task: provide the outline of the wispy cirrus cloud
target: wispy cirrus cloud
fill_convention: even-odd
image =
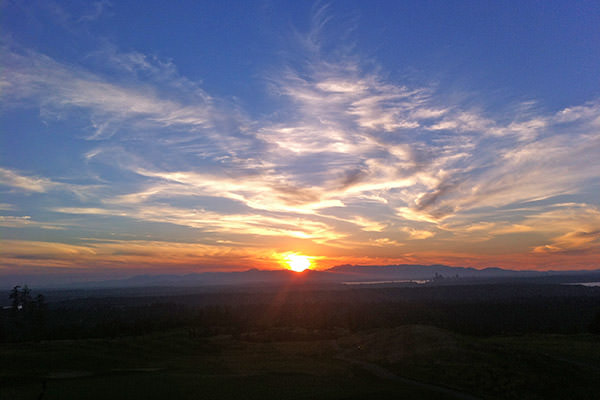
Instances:
[[[92,3],[92,10],[78,18],[78,22],[84,22],[93,21],[101,17],[112,5],[108,0],[97,1]]]
[[[88,215],[106,215],[132,218],[144,221],[159,222],[178,225],[200,229],[205,232],[216,232],[243,235],[286,237],[304,239],[309,239],[317,243],[321,243],[340,238],[345,236],[343,232],[338,232],[331,226],[324,222],[287,214],[272,215],[251,213],[242,214],[213,212],[201,209],[179,208],[163,204],[122,208],[92,208],[64,207],[51,209],[51,211],[65,214]]]
[[[45,193],[53,191],[60,192],[67,192],[73,194],[78,198],[84,200],[88,199],[95,194],[101,185],[99,184],[77,184],[62,182],[38,175],[28,175],[20,171],[4,168],[0,168],[0,186],[9,187],[11,192],[36,193]]]
[[[48,223],[34,220],[29,216],[0,216],[0,227],[18,228],[31,227],[35,227],[43,229],[58,230],[64,230],[67,228],[62,224],[52,223]]]
[[[320,169],[347,176],[344,194],[339,193],[342,202],[353,194],[370,195],[377,190],[377,197],[389,204],[399,203],[397,216],[411,220],[438,221],[463,211],[486,206],[497,207],[519,202],[537,200],[575,192],[591,179],[597,178],[599,133],[593,128],[599,112],[598,105],[590,103],[575,110],[562,110],[554,114],[505,115],[497,119],[485,113],[462,109],[460,104],[443,104],[431,88],[410,89],[383,82],[381,77],[361,71],[360,66],[349,61],[340,61],[334,68],[327,62],[310,66],[315,72],[306,79],[305,74],[289,77],[290,73],[280,81],[283,95],[289,97],[300,112],[297,122],[278,125],[266,140],[276,145],[292,159],[299,157],[309,158],[309,154],[322,154]],[[563,125],[567,114],[571,114],[569,126]],[[322,185],[325,192],[332,193],[332,188]]]
[[[0,168],[0,185],[6,186],[25,191],[26,192],[32,192],[43,193],[56,187],[60,184],[44,177],[28,176],[24,175],[12,170],[4,168]]]
[[[3,76],[1,83],[4,98],[10,96],[12,107],[16,106],[19,101],[34,99],[46,114],[54,115],[77,111],[87,113],[95,132],[89,137],[93,139],[107,138],[120,131],[127,131],[128,126],[148,129],[153,128],[182,127],[194,131],[211,125],[211,114],[216,112],[212,107],[210,97],[198,90],[193,92],[194,101],[186,104],[158,92],[157,88],[140,83],[135,85],[112,82],[81,67],[62,63],[42,54],[21,48],[15,49],[5,45],[2,50],[5,55]],[[135,53],[127,60],[131,68],[150,68],[150,63],[143,60],[137,62]],[[121,67],[126,61],[120,61]],[[166,74],[174,74],[169,70]]]

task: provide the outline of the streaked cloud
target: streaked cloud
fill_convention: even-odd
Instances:
[[[42,177],[28,176],[20,174],[17,172],[4,168],[0,168],[0,185],[6,186],[27,192],[32,192],[43,193],[57,186],[58,184],[46,178]]]
[[[42,266],[58,268],[69,268],[78,267],[93,274],[96,268],[117,268],[150,269],[167,268],[188,270],[192,268],[209,269],[216,267],[237,269],[252,262],[265,268],[276,268],[280,266],[273,261],[272,251],[250,248],[235,248],[228,246],[214,246],[195,243],[148,241],[91,240],[78,245],[54,242],[6,240],[0,255],[0,261],[3,266],[19,266],[24,269]]]
[[[20,228],[27,227],[37,227],[42,229],[61,230],[67,229],[59,224],[53,223],[47,223],[34,220],[29,216],[0,216],[0,227]]]
[[[42,54],[26,49],[14,49],[5,45],[2,50],[5,55],[3,76],[1,83],[4,98],[9,98],[12,106],[23,105],[23,101],[35,100],[46,116],[64,118],[65,113],[85,112],[90,120],[93,132],[88,138],[93,139],[108,138],[120,131],[127,131],[128,126],[148,129],[152,128],[181,127],[195,131],[211,125],[212,106],[210,98],[198,89],[187,95],[194,99],[188,104],[183,104],[164,93],[158,93],[157,88],[141,83],[137,85],[124,85],[109,81],[101,76],[80,67],[64,64]],[[131,68],[150,68],[148,62],[137,62],[134,55],[127,60]],[[167,74],[174,74],[167,66]],[[127,61],[119,61],[121,66]]]
[[[0,186],[8,187],[12,191],[18,191],[26,193],[39,193],[43,194],[51,191],[62,192],[68,192],[83,200],[88,199],[98,190],[101,184],[92,184],[88,185],[82,184],[75,184],[56,181],[46,177],[25,174],[20,171],[13,170],[5,168],[0,168]]]

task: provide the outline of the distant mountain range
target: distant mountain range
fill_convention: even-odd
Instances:
[[[480,269],[439,265],[403,265],[369,266],[343,265],[320,271],[307,270],[301,273],[285,270],[261,270],[255,269],[233,272],[210,272],[179,275],[162,274],[158,275],[138,275],[123,279],[107,280],[72,284],[67,287],[93,288],[156,287],[160,286],[181,287],[227,285],[242,285],[275,284],[299,282],[318,284],[391,284],[410,283],[449,284],[471,283],[475,282],[522,279],[550,283],[583,282],[600,281],[600,270],[584,271],[518,271],[499,268],[488,268]]]

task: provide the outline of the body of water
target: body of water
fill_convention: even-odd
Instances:
[[[589,287],[600,287],[600,282],[581,282],[579,283],[564,283],[567,285],[581,285]]]

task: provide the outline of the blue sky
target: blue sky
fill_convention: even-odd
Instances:
[[[66,279],[129,275],[138,272],[193,271],[280,267],[288,253],[310,256],[316,269],[341,264],[443,263],[457,265],[545,269],[596,268],[600,249],[600,6],[595,2],[537,1],[505,2],[465,1],[375,2],[187,2],[40,2],[4,1],[0,7],[1,56],[0,95],[0,201],[2,249],[0,275]]]

